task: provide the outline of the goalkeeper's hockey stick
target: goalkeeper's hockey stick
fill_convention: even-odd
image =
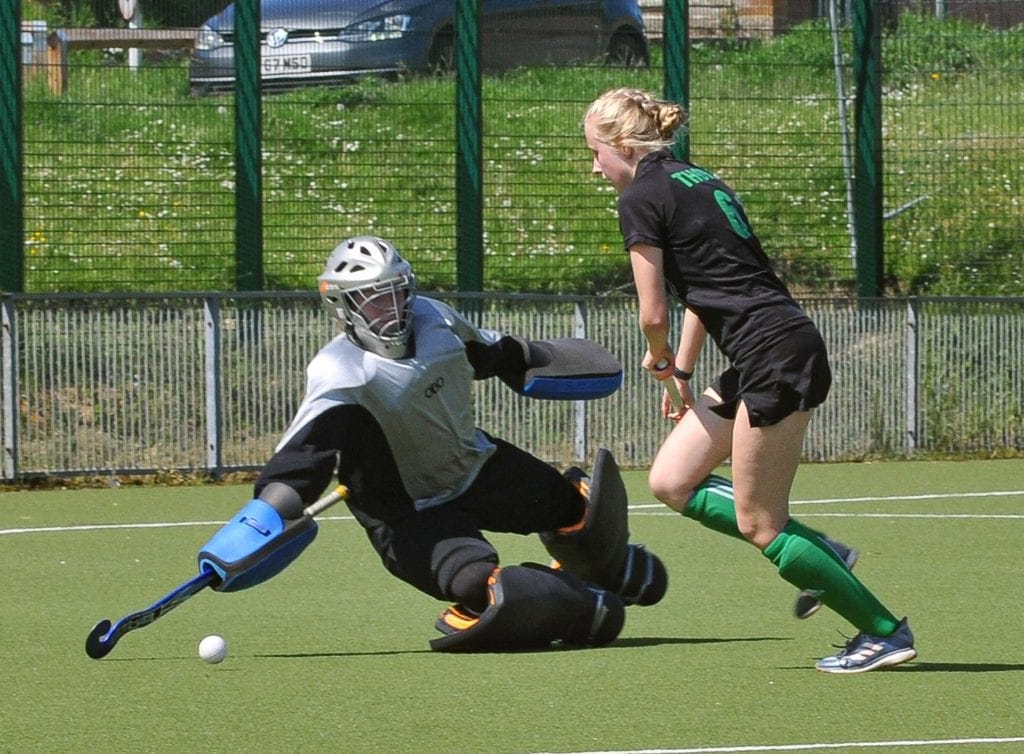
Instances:
[[[214,571],[206,570],[179,586],[145,609],[128,615],[113,624],[106,618],[95,625],[87,637],[85,645],[87,655],[94,659],[100,659],[106,656],[125,633],[148,625],[164,615],[200,591],[216,582],[218,577]],[[347,497],[349,491],[344,485],[340,485],[327,495],[305,508],[303,514],[311,518]]]

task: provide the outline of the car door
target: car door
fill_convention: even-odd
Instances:
[[[547,49],[550,62],[591,61],[605,53],[601,46],[603,17],[601,0],[547,0],[550,22],[551,37]]]
[[[481,56],[485,68],[505,69],[519,65],[536,65],[592,58],[599,43],[601,5],[600,0],[481,0]]]

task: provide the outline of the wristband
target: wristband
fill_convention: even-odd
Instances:
[[[683,381],[687,381],[691,379],[693,375],[693,372],[688,372],[681,369],[676,366],[673,371],[673,377]]]

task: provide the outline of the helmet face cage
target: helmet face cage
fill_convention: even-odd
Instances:
[[[349,321],[360,341],[370,349],[382,356],[400,358],[405,355],[411,323],[411,312],[413,297],[411,280],[409,276],[402,277],[348,291],[343,294],[344,308],[349,312]]]
[[[374,237],[357,237],[343,242],[332,252],[325,271],[319,278],[319,288],[325,307],[344,322],[349,333],[366,349],[386,358],[402,358],[407,354],[411,329],[411,311],[415,296],[415,277],[410,266],[388,242]]]

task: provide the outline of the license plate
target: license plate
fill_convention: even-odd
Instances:
[[[264,76],[275,76],[306,73],[311,73],[311,55],[287,55],[285,56],[270,56],[262,58],[262,72]]]

